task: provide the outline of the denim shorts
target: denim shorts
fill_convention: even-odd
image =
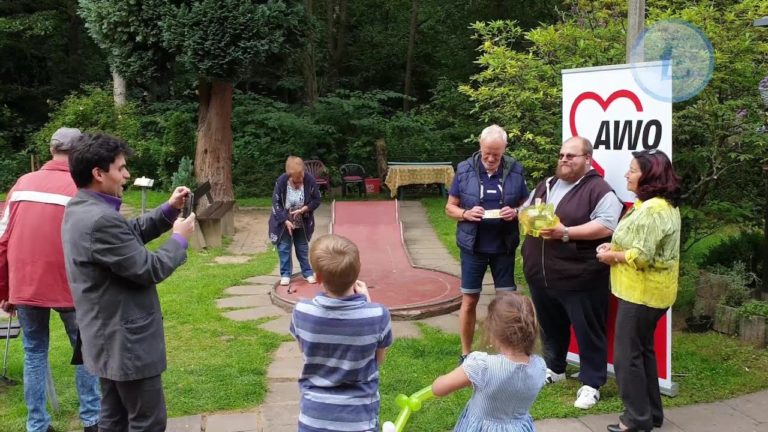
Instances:
[[[461,292],[464,294],[480,294],[482,290],[482,281],[488,266],[490,266],[495,288],[498,291],[515,291],[516,287],[514,278],[515,260],[514,254],[505,254],[471,253],[460,248],[461,272]]]

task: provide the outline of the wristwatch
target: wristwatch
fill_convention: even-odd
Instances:
[[[567,242],[570,240],[569,235],[569,229],[568,227],[564,227],[564,231],[563,233],[562,240],[563,242]]]

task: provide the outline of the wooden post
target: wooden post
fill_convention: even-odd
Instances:
[[[628,22],[626,48],[626,59],[627,63],[632,63],[633,59],[631,58],[633,45],[636,39],[643,30],[644,29],[645,11],[645,0],[628,0]],[[634,62],[640,62],[644,60],[641,49],[638,54],[634,59]]]

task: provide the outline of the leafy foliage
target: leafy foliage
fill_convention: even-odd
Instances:
[[[729,268],[721,273],[728,279],[728,288],[725,294],[721,300],[721,304],[735,308],[740,306],[750,299],[751,295],[749,285],[753,283],[756,278],[754,273],[748,272],[744,263],[737,261]]]
[[[124,77],[138,81],[152,80],[167,76],[172,67],[173,58],[170,51],[164,43],[161,25],[166,19],[171,10],[167,0],[124,1],[120,0],[79,0],[81,14],[86,23],[86,27],[93,38],[108,55],[110,66]]]
[[[50,138],[59,127],[73,127],[90,132],[102,132],[121,137],[134,147],[139,138],[139,123],[137,119],[137,106],[129,103],[122,107],[115,108],[111,92],[99,87],[85,87],[82,93],[75,93],[69,96],[56,106],[47,124],[33,135],[33,141],[37,154],[44,160],[50,157],[49,150]],[[140,151],[138,155],[140,159],[143,155]]]
[[[192,159],[186,156],[183,156],[180,161],[178,170],[171,176],[171,190],[175,190],[176,187],[182,186],[186,186],[192,189],[194,189],[196,185],[196,181],[194,175],[193,164]]]
[[[108,72],[103,55],[98,48],[88,37],[76,12],[77,0],[16,0],[0,2],[0,56],[3,60],[0,64],[0,128],[8,146],[14,151],[7,156],[14,159],[16,152],[25,150],[29,145],[28,136],[47,120],[47,114],[51,107],[51,101],[59,101],[83,84],[96,82],[105,78]],[[0,158],[5,159],[6,154],[0,151]],[[3,167],[7,167],[10,161],[6,160]]]
[[[193,0],[181,2],[180,7],[169,9],[162,23],[165,47],[177,53],[190,69],[209,80],[235,81],[249,73],[250,69],[287,50],[298,45],[303,13],[296,1],[285,0],[252,1],[230,0]]]
[[[765,252],[763,249],[763,238],[762,233],[755,231],[747,231],[727,238],[711,248],[698,264],[703,268],[716,269],[728,268],[737,265],[731,263],[739,263],[741,272],[740,278],[746,280],[746,282],[753,286],[758,280],[757,275],[762,275],[763,255]],[[734,267],[729,273],[735,275],[740,272]]]
[[[768,303],[763,301],[753,300],[746,303],[739,308],[738,313],[742,317],[759,317],[768,318]]]
[[[765,203],[759,188],[762,183],[760,165],[766,161],[768,140],[757,131],[764,120],[756,85],[768,70],[768,33],[749,26],[753,19],[768,14],[768,0],[746,0],[741,2],[665,1],[648,4],[648,25],[659,19],[678,18],[692,22],[707,34],[715,49],[716,65],[712,80],[702,93],[689,101],[675,105],[673,121],[676,170],[683,176],[687,214],[684,226],[684,239],[686,244],[708,234],[708,227],[748,220],[751,225],[760,220],[760,209]],[[561,98],[560,89],[560,69],[624,63],[625,35],[622,18],[627,15],[625,2],[606,0],[594,2],[580,0],[566,2],[568,7],[561,22],[525,32],[514,22],[504,21],[477,23],[473,26],[479,43],[481,72],[472,77],[471,83],[460,88],[476,103],[476,112],[484,120],[505,125],[516,145],[511,150],[523,163],[535,181],[549,173],[560,141]],[[521,37],[531,45],[526,52],[515,51],[512,47]]]
[[[85,87],[82,92],[74,93],[57,105],[48,123],[33,135],[34,149],[42,161],[50,158],[49,149],[50,138],[57,128],[64,126],[78,128],[85,132],[95,133],[100,132],[120,137],[133,148],[135,155],[129,162],[129,170],[136,176],[147,176],[158,180],[158,185],[167,187],[171,176],[177,169],[179,161],[185,156],[194,157],[195,129],[195,120],[194,109],[191,104],[165,103],[157,103],[143,109],[137,104],[129,103],[119,108],[115,107],[111,92],[99,87]]]

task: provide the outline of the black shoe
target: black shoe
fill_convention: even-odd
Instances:
[[[651,432],[635,428],[632,428],[622,429],[619,424],[613,424],[607,426],[607,431],[610,432]]]
[[[460,355],[459,358],[458,362],[458,366],[461,366],[466,359],[467,357],[467,355]]]
[[[50,424],[46,430],[46,432],[55,432],[57,431],[53,428],[52,424],[51,426]]]
[[[98,432],[99,429],[98,424],[98,423],[95,424],[90,426],[84,427],[83,431],[86,432]]]

